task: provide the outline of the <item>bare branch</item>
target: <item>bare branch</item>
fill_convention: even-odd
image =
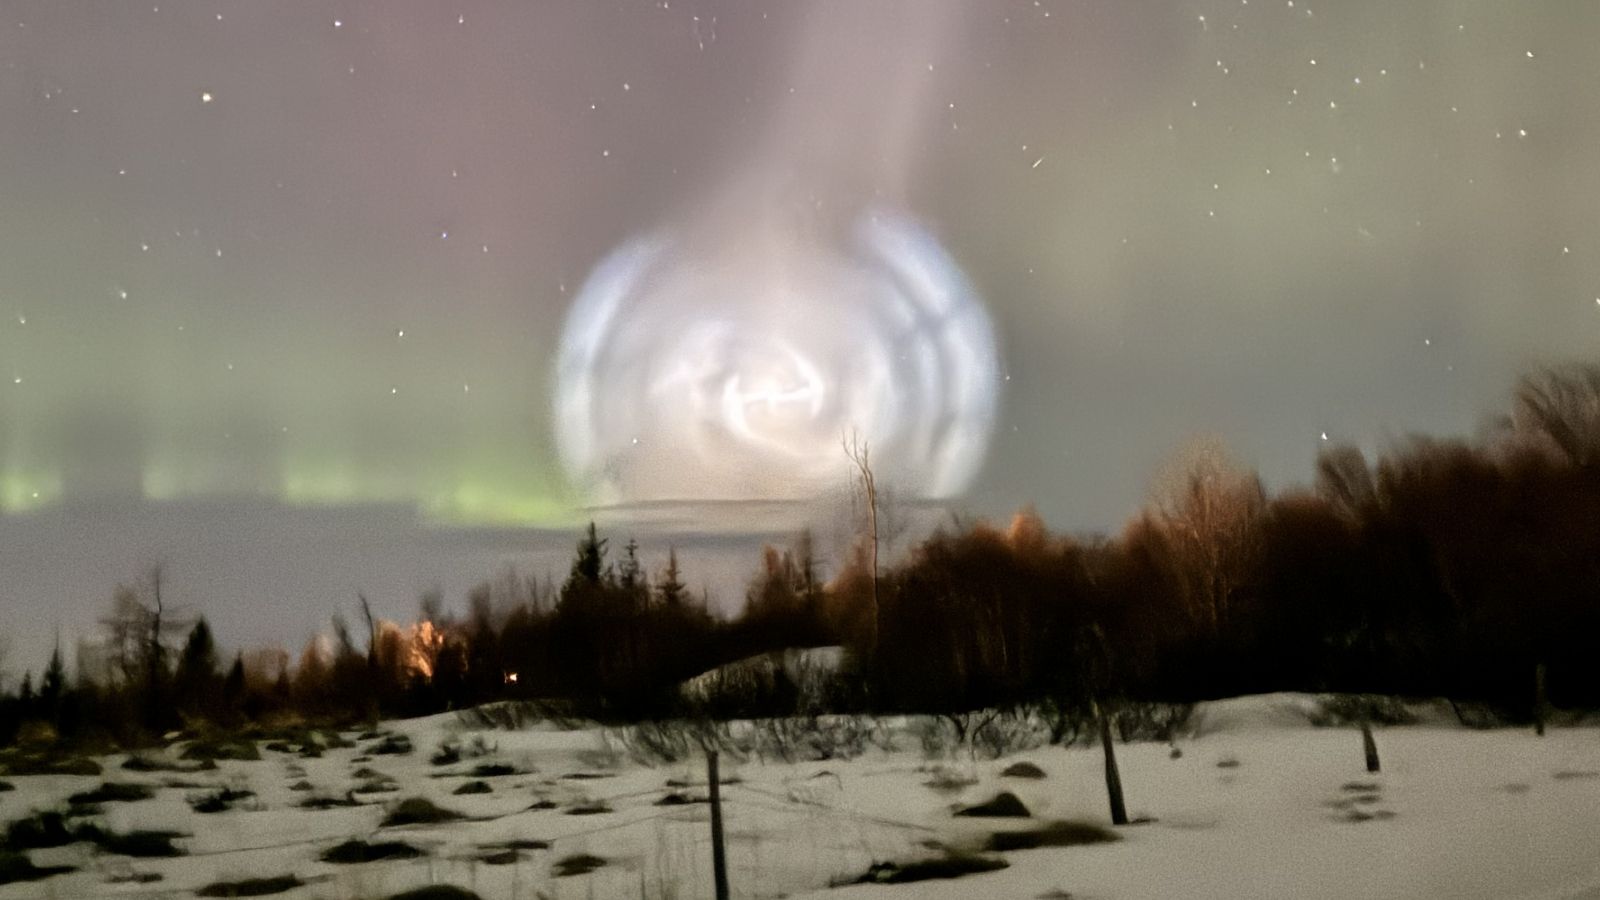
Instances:
[[[878,556],[879,552],[878,498],[876,482],[870,459],[870,448],[854,430],[841,437],[842,448],[855,469],[855,477],[866,500],[868,515],[869,559],[870,565],[872,614],[870,618],[872,631],[866,644],[875,656],[880,629],[879,574]]]

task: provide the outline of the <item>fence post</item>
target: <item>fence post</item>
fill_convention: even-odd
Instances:
[[[729,887],[726,866],[718,769],[718,752],[713,750],[707,752],[707,773],[711,813],[712,845],[715,892],[716,900],[729,900]]]
[[[1535,729],[1538,736],[1543,737],[1545,733],[1545,720],[1548,703],[1546,690],[1546,677],[1547,669],[1545,664],[1541,662],[1535,666],[1535,688],[1534,709]]]
[[[1095,711],[1099,719],[1099,728],[1104,757],[1105,777],[1113,825],[1121,826],[1129,824],[1125,808],[1123,791],[1119,770],[1116,759],[1110,724],[1110,712],[1103,706],[1097,704]]]
[[[1380,764],[1379,755],[1370,722],[1366,715],[1362,715],[1360,722],[1360,728],[1362,739],[1367,773],[1376,773],[1380,771]]]

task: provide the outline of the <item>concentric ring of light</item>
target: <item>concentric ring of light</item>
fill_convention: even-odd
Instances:
[[[942,498],[962,491],[981,463],[993,424],[998,367],[993,329],[981,302],[959,270],[931,236],[904,217],[880,213],[863,216],[840,242],[792,241],[713,256],[689,255],[675,242],[659,235],[625,245],[597,265],[568,316],[557,363],[554,412],[557,443],[566,469],[593,502],[604,504],[676,500],[806,499],[838,488],[842,481],[841,435],[853,434],[871,448],[879,476],[912,496]]]

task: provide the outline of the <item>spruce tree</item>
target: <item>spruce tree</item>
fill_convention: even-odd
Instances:
[[[619,569],[619,586],[625,591],[630,593],[645,587],[645,581],[637,554],[638,545],[636,540],[630,538],[624,549],[624,557]]]
[[[685,584],[681,580],[681,575],[676,555],[675,548],[669,548],[669,558],[667,567],[661,574],[657,582],[656,591],[661,603],[668,608],[676,608],[682,605],[686,597],[687,591]]]
[[[606,574],[604,560],[608,541],[598,537],[595,523],[590,521],[585,537],[579,541],[571,572],[563,590],[563,596],[575,588],[600,586]]]
[[[242,659],[242,653],[237,655],[225,678],[223,689],[224,698],[230,709],[238,709],[244,698],[246,687],[245,669]]]
[[[52,652],[49,662],[41,680],[38,697],[49,715],[54,716],[55,711],[65,689],[65,681],[64,666],[58,641]]]
[[[175,680],[176,700],[180,707],[191,712],[203,710],[211,705],[219,666],[214,640],[207,621],[202,617],[196,623],[190,632],[180,655]]]

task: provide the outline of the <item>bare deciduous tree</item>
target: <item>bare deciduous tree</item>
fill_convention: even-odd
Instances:
[[[1377,497],[1376,483],[1371,469],[1361,451],[1354,446],[1340,445],[1319,454],[1316,463],[1316,485],[1318,494],[1330,503],[1335,510],[1347,517],[1354,517],[1375,505]]]
[[[1542,442],[1572,465],[1589,466],[1600,464],[1600,365],[1589,363],[1573,364],[1544,368],[1522,377],[1516,389],[1511,415],[1501,424],[1510,436]]]
[[[367,658],[369,669],[376,670],[378,666],[378,651],[379,629],[368,600],[362,592],[358,592],[358,599],[368,633]]]
[[[126,689],[136,690],[142,697],[144,718],[147,728],[161,728],[170,723],[172,712],[166,695],[169,687],[168,643],[171,638],[186,631],[192,622],[174,616],[165,596],[165,565],[160,562],[150,565],[138,583],[119,585],[114,593],[112,611],[99,621],[106,630],[103,645],[107,674],[112,682]]]
[[[1159,485],[1154,520],[1170,543],[1176,557],[1186,605],[1197,624],[1213,636],[1223,631],[1232,602],[1261,549],[1259,524],[1267,503],[1264,489],[1257,475],[1233,463],[1219,445],[1203,442],[1178,455],[1178,463],[1188,462],[1173,475],[1170,470],[1163,484]]]
[[[879,564],[878,495],[876,481],[870,458],[870,447],[854,431],[842,437],[842,447],[854,470],[854,486],[862,492],[867,509],[868,541],[868,556],[871,580],[871,632],[866,643],[872,653],[876,653],[880,624],[879,579]]]

